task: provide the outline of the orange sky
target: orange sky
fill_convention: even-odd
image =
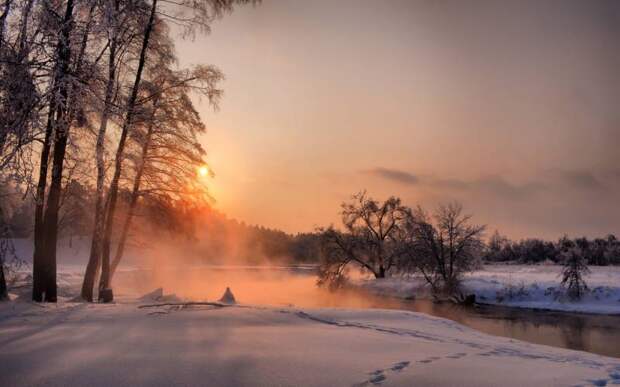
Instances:
[[[204,100],[198,104],[210,132],[203,138],[215,176],[211,187],[219,208],[234,218],[297,233],[338,221],[339,203],[364,187],[379,199],[391,194],[402,197],[409,205],[419,204],[431,208],[441,201],[458,200],[482,222],[513,237],[620,234],[620,157],[617,150],[620,145],[620,4],[616,1],[385,1],[303,1],[265,0],[261,6],[240,8],[215,24],[211,35],[177,43],[181,64],[211,63],[221,68],[226,75],[224,98],[219,112],[213,114]]]

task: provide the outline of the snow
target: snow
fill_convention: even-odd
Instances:
[[[14,287],[10,302],[0,304],[0,386],[53,386],[76,385],[103,386],[178,385],[251,386],[524,386],[587,386],[620,385],[620,359],[523,342],[509,338],[488,335],[452,321],[415,312],[379,309],[351,309],[314,307],[315,299],[324,296],[306,286],[315,280],[310,276],[282,277],[285,268],[253,269],[235,279],[222,271],[206,278],[204,267],[193,277],[172,278],[149,274],[134,267],[121,266],[115,291],[116,304],[92,304],[75,302],[83,275],[82,242],[62,248],[58,277],[60,301],[57,305],[35,304],[28,301],[28,288]],[[592,292],[580,303],[571,303],[553,298],[547,288],[558,286],[560,267],[495,265],[467,275],[464,284],[469,292],[475,292],[484,302],[515,306],[620,314],[620,267],[594,267],[587,280]],[[418,278],[392,278],[383,280],[357,280],[359,284],[376,292],[403,297],[424,296],[427,289]],[[237,304],[205,303],[204,297],[219,297],[228,285],[234,292]],[[280,292],[282,283],[272,289],[273,271],[281,281],[286,281],[288,295],[299,301],[292,306]],[[336,300],[330,300],[326,305],[343,306]]]
[[[120,291],[115,304],[92,304],[71,302],[71,293],[79,289],[79,275],[59,272],[64,296],[57,305],[30,303],[24,297],[0,305],[0,386],[54,386],[77,385],[102,386],[162,386],[185,385],[240,386],[503,386],[559,386],[620,384],[620,359],[527,343],[512,339],[487,335],[452,321],[414,312],[376,309],[338,309],[260,306],[240,303],[236,305],[213,303],[182,303],[177,299],[169,302],[162,288],[144,296]]]
[[[572,302],[563,297],[560,285],[560,278],[561,266],[553,265],[487,265],[482,269],[465,275],[463,283],[465,293],[472,293],[476,294],[478,302],[506,306],[602,314],[620,314],[620,267],[614,266],[598,267],[590,266],[591,274],[585,277],[590,291],[581,301]],[[422,278],[414,277],[396,277],[379,280],[360,280],[356,283],[376,293],[404,298],[409,297],[428,297],[428,290]]]
[[[0,357],[2,385],[13,386],[87,385],[91,386],[182,385],[247,386],[366,386],[457,385],[463,386],[590,385],[619,381],[620,360],[591,354],[535,345],[483,334],[451,321],[405,311],[279,308],[266,308],[246,305],[222,307],[207,305],[172,305],[143,307],[143,303],[98,304],[62,303],[57,306],[15,302],[0,306]]]

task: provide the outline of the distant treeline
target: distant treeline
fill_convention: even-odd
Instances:
[[[156,236],[161,243],[161,233],[167,234],[166,238],[184,243],[190,241],[199,259],[208,262],[230,262],[254,264],[265,263],[317,263],[321,255],[320,234],[316,232],[290,234],[281,230],[252,225],[232,219],[208,205],[201,204],[199,208],[195,204],[143,198],[136,211],[135,229],[130,238],[130,245],[149,245],[149,237]],[[489,263],[515,263],[532,264],[550,262],[561,264],[567,251],[574,250],[582,254],[588,265],[620,265],[620,240],[611,234],[603,238],[589,239],[585,237],[575,238],[562,237],[557,241],[548,241],[536,238],[513,241],[495,231],[484,245],[482,260]],[[59,222],[60,236],[64,238],[75,236],[89,237],[94,223],[92,208],[95,198],[94,189],[74,180],[69,182],[64,190]],[[5,186],[0,190],[5,202],[9,228],[15,238],[32,238],[35,200],[18,188]],[[130,192],[121,191],[119,217],[123,216],[129,204]]]
[[[589,239],[584,237],[570,239],[566,235],[555,242],[534,238],[525,239],[518,241],[513,241],[501,235],[496,231],[488,241],[483,258],[484,262],[512,262],[528,264],[545,262],[562,263],[566,252],[571,250],[580,254],[589,265],[620,265],[620,242],[617,237],[611,234],[604,238]]]
[[[133,228],[128,241],[129,245],[145,247],[152,246],[154,242],[186,245],[194,253],[192,257],[205,262],[228,262],[254,264],[266,263],[310,263],[317,262],[320,254],[318,235],[314,233],[301,233],[293,235],[280,230],[247,224],[230,218],[208,205],[177,201],[173,202],[152,197],[143,197],[134,210],[136,215]],[[64,191],[59,220],[59,238],[90,237],[94,225],[94,218],[91,209],[94,204],[96,194],[94,188],[83,184],[76,180],[68,182]],[[33,238],[35,204],[33,199],[28,193],[16,186],[2,186],[0,190],[0,194],[4,199],[4,207],[7,221],[0,225],[9,228],[11,238]],[[118,215],[121,219],[129,207],[131,196],[126,190],[121,190]],[[112,239],[115,243],[119,238],[120,230],[116,229]]]
[[[210,260],[225,259],[230,259],[234,262],[242,262],[250,264],[260,264],[264,263],[279,264],[306,264],[319,262],[320,246],[319,236],[314,233],[299,233],[294,235],[286,233],[280,230],[245,224],[219,214],[210,223],[198,240],[198,245],[203,247],[204,257],[209,257]]]

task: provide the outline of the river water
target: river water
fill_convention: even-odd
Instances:
[[[228,286],[240,303],[279,306],[293,306],[309,308],[361,308],[398,309],[424,313],[452,320],[477,330],[494,335],[508,337],[533,343],[584,351],[620,358],[620,316],[596,315],[532,310],[528,309],[481,305],[474,307],[467,307],[446,303],[435,303],[426,299],[406,300],[376,295],[360,289],[351,289],[333,292],[317,287],[314,271],[308,268],[240,267],[198,267],[170,268],[154,270],[137,270],[118,273],[115,285],[146,293],[156,287],[163,287],[165,292],[192,299],[218,299]]]

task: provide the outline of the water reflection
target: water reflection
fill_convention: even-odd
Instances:
[[[556,312],[489,306],[480,306],[469,308],[454,305],[436,304],[426,300],[419,300],[411,302],[403,302],[400,308],[430,314],[436,316],[450,319],[470,327],[490,334],[512,338],[529,342],[596,353],[608,356],[620,357],[620,316],[591,315]]]
[[[283,268],[251,268],[195,267],[193,268],[159,268],[155,270],[140,270],[118,273],[116,283],[120,291],[145,293],[157,287],[163,287],[166,293],[173,292],[182,297],[192,299],[218,299],[226,287],[230,287],[238,300],[243,303],[279,306],[293,306],[313,308],[375,308],[408,310],[453,320],[472,328],[486,333],[535,343],[591,352],[620,358],[620,316],[589,315],[489,306],[466,307],[450,304],[439,304],[426,300],[405,300],[375,295],[364,291],[350,289],[334,293],[315,286],[316,278],[312,270]]]

